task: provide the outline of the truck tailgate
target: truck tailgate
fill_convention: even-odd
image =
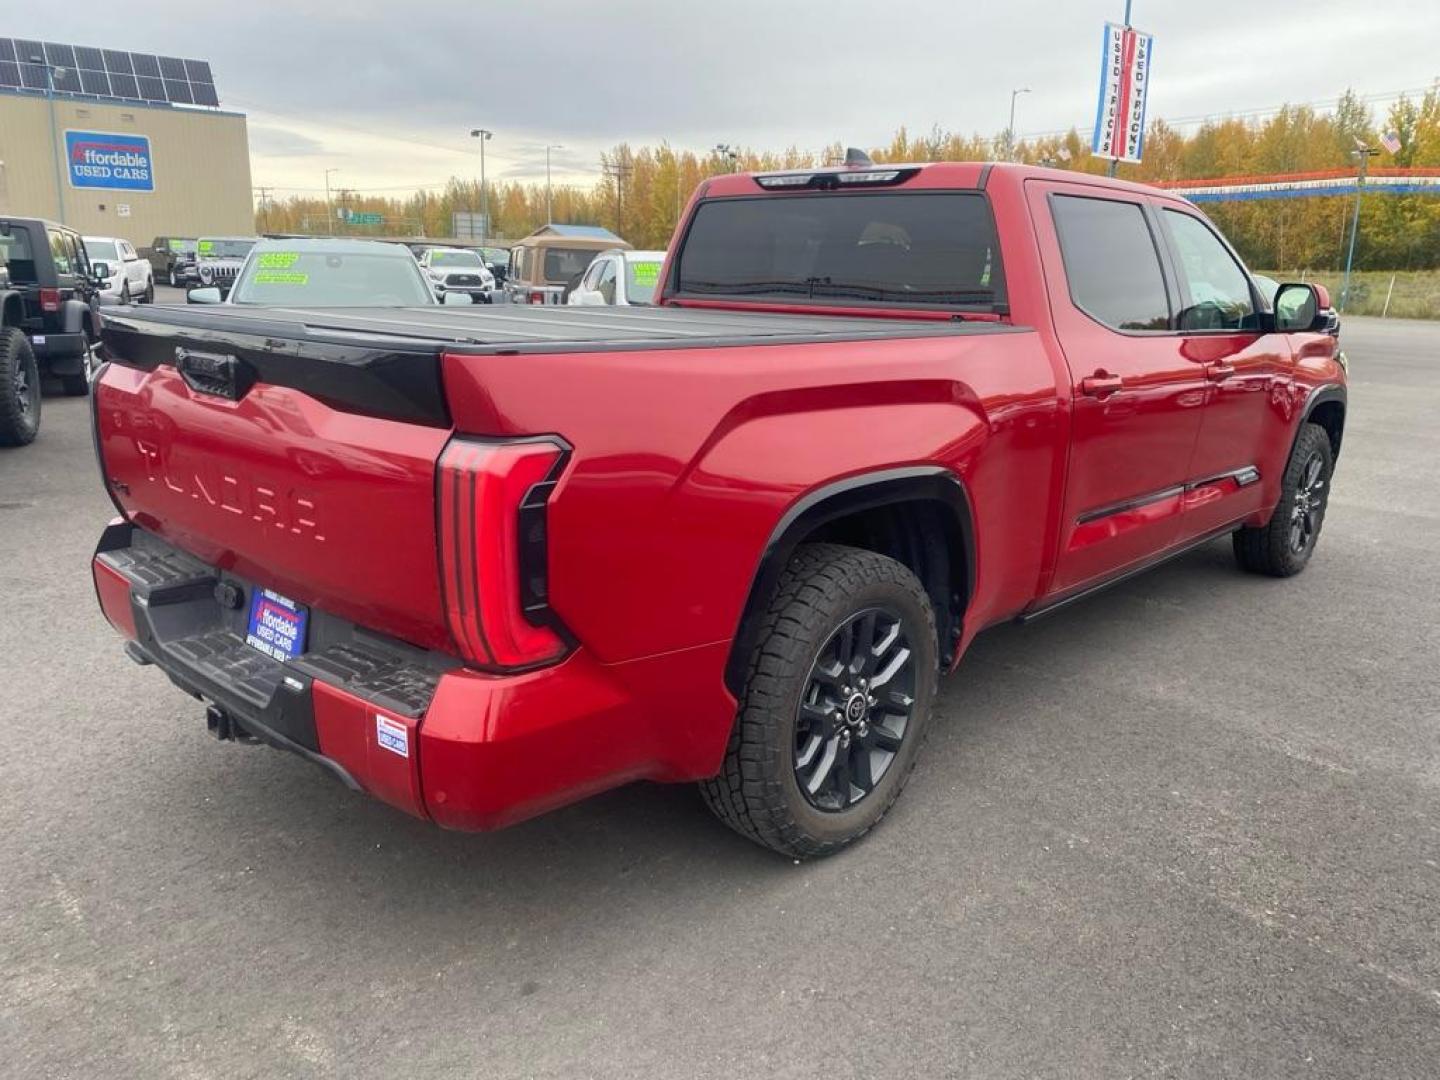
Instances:
[[[452,648],[441,604],[435,519],[435,464],[448,438],[433,350],[356,356],[356,350],[297,349],[293,343],[155,327],[138,318],[107,318],[104,343],[111,362],[95,386],[96,440],[104,477],[112,496],[131,521],[212,565],[275,589],[291,598],[426,648]],[[433,402],[413,388],[435,385]]]

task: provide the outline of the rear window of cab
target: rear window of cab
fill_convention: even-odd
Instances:
[[[1006,303],[1005,281],[994,221],[988,201],[981,192],[812,193],[713,199],[698,206],[676,261],[672,290],[679,296],[717,296],[850,306],[947,307],[987,311],[1003,310]]]

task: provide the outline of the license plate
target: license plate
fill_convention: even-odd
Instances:
[[[309,613],[305,607],[271,590],[257,588],[252,590],[246,638],[247,644],[272,658],[282,661],[293,659],[304,651]]]

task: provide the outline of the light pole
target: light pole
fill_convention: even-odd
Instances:
[[[720,143],[713,148],[715,153],[729,160],[731,172],[738,171],[739,154],[737,150],[728,144]]]
[[[52,160],[55,176],[59,224],[65,224],[65,209],[64,186],[60,160],[56,120],[54,76],[58,72],[63,72],[65,69],[52,66],[43,55],[30,55],[28,62],[43,66],[46,74],[46,94],[48,105],[52,151]]]
[[[1007,130],[1007,151],[1006,156],[1007,160],[1014,161],[1016,100],[1019,94],[1027,94],[1031,92],[1029,87],[1012,89],[1010,107],[1009,124]]]
[[[547,207],[547,224],[553,224],[553,191],[551,181],[551,151],[565,148],[560,144],[546,145]]]
[[[333,172],[341,171],[337,167],[324,170],[325,182],[326,230],[327,234],[335,231],[334,220],[334,213],[331,201],[330,186],[330,177]]]
[[[491,231],[488,213],[488,194],[485,173],[485,143],[493,137],[493,132],[486,129],[472,129],[470,133],[472,137],[480,138],[480,150],[481,172],[480,182],[481,190],[481,217],[483,229],[482,240],[486,238]]]
[[[1357,188],[1353,213],[1350,238],[1343,279],[1339,309],[1343,313],[1347,302],[1350,285],[1353,259],[1358,231],[1358,223],[1364,184],[1366,179],[1369,159],[1379,154],[1379,150],[1362,144],[1357,139],[1357,149],[1351,152],[1351,156],[1359,158],[1359,169],[1357,179]]]

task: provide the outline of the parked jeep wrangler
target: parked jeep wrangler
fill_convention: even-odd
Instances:
[[[39,219],[0,218],[0,266],[5,271],[0,283],[0,445],[15,446],[30,443],[39,431],[42,375],[58,377],[67,395],[86,395],[94,345],[99,341],[99,318],[95,274],[106,267],[91,264],[79,234],[59,224]]]

